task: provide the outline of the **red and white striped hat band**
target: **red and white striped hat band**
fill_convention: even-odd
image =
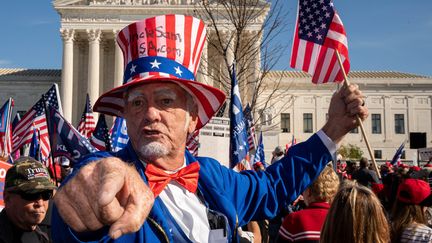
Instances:
[[[194,97],[198,104],[198,123],[196,129],[202,128],[220,108],[225,100],[225,94],[220,90],[196,81],[195,79],[206,37],[206,28],[204,22],[191,16],[177,15],[164,15],[150,18],[133,23],[121,30],[117,37],[117,41],[123,53],[125,67],[123,85],[113,89],[99,97],[94,106],[94,111],[121,117],[124,104],[124,94],[127,89],[133,86],[142,85],[151,82],[175,82]]]

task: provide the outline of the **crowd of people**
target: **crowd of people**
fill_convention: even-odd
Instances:
[[[58,189],[52,184],[46,168],[37,161],[17,161],[7,173],[4,193],[5,207],[1,214],[0,223],[9,225],[9,230],[0,227],[0,238],[5,242],[154,242],[273,242],[281,241],[329,242],[407,242],[411,239],[430,243],[432,230],[427,226],[425,208],[431,205],[432,198],[429,184],[419,178],[392,177],[389,189],[370,173],[366,167],[351,171],[353,179],[357,178],[359,183],[340,178],[330,165],[337,146],[347,133],[359,125],[358,120],[367,119],[368,109],[364,105],[364,97],[357,85],[346,85],[336,91],[331,100],[326,124],[307,140],[294,146],[284,156],[280,147],[274,156],[279,158],[264,170],[259,164],[256,171],[248,170],[237,172],[224,166],[212,158],[192,156],[185,148],[187,139],[193,132],[206,124],[225,102],[225,93],[211,86],[194,81],[205,38],[205,27],[202,21],[191,16],[165,15],[134,22],[119,32],[117,40],[123,52],[125,63],[124,84],[105,93],[95,102],[94,111],[125,118],[130,140],[125,148],[117,152],[98,152],[90,154],[77,163]],[[42,230],[42,220],[51,208],[49,233]],[[179,51],[165,54],[166,47],[144,49],[140,47],[166,45]],[[384,203],[396,203],[391,214],[383,207]],[[386,190],[397,190],[386,199],[381,196]],[[53,206],[49,207],[49,202],[54,193]]]
[[[394,166],[388,162],[380,166],[380,179],[370,163],[366,158],[361,158],[358,162],[353,160],[347,161],[338,161],[335,172],[329,165],[320,175],[304,192],[301,197],[292,204],[290,208],[296,208],[295,212],[287,210],[287,214],[281,216],[283,221],[277,235],[270,235],[269,242],[432,242],[432,163],[427,163],[423,167],[411,166],[401,163]],[[303,205],[297,208],[293,206]]]

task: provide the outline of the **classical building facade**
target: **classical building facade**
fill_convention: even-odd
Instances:
[[[411,149],[410,133],[416,132],[421,133],[426,133],[426,147],[432,147],[432,78],[418,75],[396,72],[353,71],[348,75],[350,82],[358,84],[366,98],[366,103],[370,114],[363,124],[366,133],[376,158],[380,160],[391,160],[397,148],[405,141],[406,145],[405,159],[415,161],[417,160],[417,150]],[[317,85],[311,83],[311,77],[303,72],[289,71],[273,71],[269,76],[269,82],[281,81],[280,92],[290,93],[284,100],[277,100],[273,102],[269,109],[263,112],[262,121],[262,129],[266,135],[264,140],[266,145],[284,145],[291,142],[294,135],[297,142],[306,140],[311,134],[319,129],[325,124],[327,117],[327,112],[333,92],[337,89],[337,84]],[[369,157],[368,151],[361,133],[357,128],[345,137],[343,144],[351,144],[359,146],[367,157]],[[268,153],[273,148],[268,148]]]
[[[406,148],[405,159],[415,161],[417,156],[417,151],[409,148],[411,143],[409,135],[413,132],[426,133],[426,146],[432,148],[432,78],[418,75],[395,72],[352,71],[349,75],[350,81],[359,85],[365,96],[370,115],[363,124],[375,156],[379,160],[389,160],[403,141],[406,141]],[[310,76],[302,72],[294,71],[271,71],[268,77],[268,82],[276,82],[281,81],[282,85],[278,91],[285,94],[284,99],[275,99],[262,113],[259,129],[263,131],[264,140],[267,162],[271,157],[271,152],[277,145],[284,146],[292,141],[293,135],[298,143],[305,140],[314,132],[321,128],[326,121],[328,108],[332,94],[337,88],[336,84],[324,85],[315,85],[310,82]],[[5,102],[8,97],[13,97],[15,101],[15,110],[23,114],[28,110],[53,83],[57,83],[61,86],[61,70],[23,69],[0,69],[0,92],[1,102]],[[346,136],[342,144],[351,144],[359,146],[368,158],[368,152],[360,131],[356,130]],[[74,105],[75,110],[82,112],[85,103],[81,101],[82,105]],[[202,155],[211,155],[212,149],[202,148]],[[268,90],[259,97],[263,99],[274,90]],[[211,129],[205,129],[203,136],[211,137],[207,130],[213,130],[214,124]],[[82,113],[78,113],[75,118],[78,120]],[[202,144],[213,144],[202,140]],[[218,134],[218,141],[229,141],[221,139]],[[72,123],[77,126],[77,122]]]

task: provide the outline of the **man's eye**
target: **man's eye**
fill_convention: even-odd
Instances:
[[[142,106],[144,102],[142,102],[144,101],[140,99],[136,99],[132,101],[132,105],[135,107],[137,107]]]
[[[173,99],[170,99],[166,98],[168,99],[163,99],[162,98],[161,103],[166,106],[169,105],[170,105],[174,102]]]

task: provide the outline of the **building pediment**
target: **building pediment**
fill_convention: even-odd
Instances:
[[[54,0],[53,3],[54,7],[80,6],[105,6],[126,5],[124,6],[137,5],[192,5],[201,0]]]
[[[90,1],[86,0],[54,0],[53,2],[53,6],[56,7],[73,6],[84,6],[89,5],[88,2]]]

